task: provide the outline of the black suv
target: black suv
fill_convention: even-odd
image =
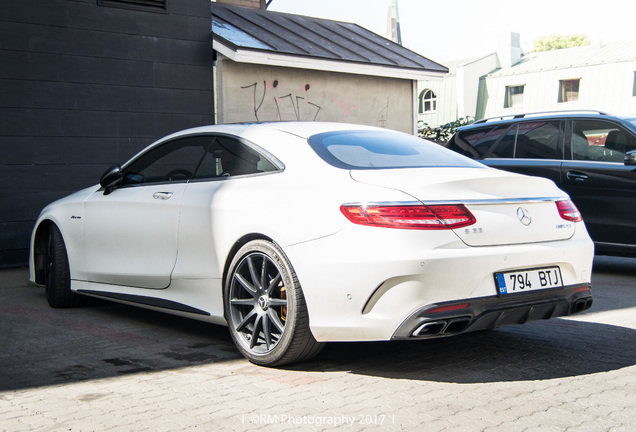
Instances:
[[[446,145],[450,149],[477,160],[489,166],[518,173],[549,178],[570,195],[582,214],[591,237],[594,241],[597,254],[636,256],[636,117],[615,116],[597,112],[553,112],[549,113],[524,114],[480,120],[470,125],[459,128]]]

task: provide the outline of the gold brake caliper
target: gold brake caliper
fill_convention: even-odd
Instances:
[[[282,306],[281,309],[281,319],[282,321],[286,321],[287,310],[287,306]],[[286,289],[284,285],[280,288],[280,291],[281,299],[286,299]]]

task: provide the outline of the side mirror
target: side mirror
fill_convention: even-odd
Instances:
[[[108,195],[118,186],[122,183],[124,176],[120,165],[115,165],[107,170],[103,175],[100,180],[100,184],[104,189],[104,195]]]
[[[624,164],[628,166],[635,166],[636,164],[636,150],[632,150],[632,151],[627,152],[624,159]]]

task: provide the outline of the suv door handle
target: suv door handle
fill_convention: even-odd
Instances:
[[[153,194],[153,198],[155,199],[162,200],[166,200],[170,198],[173,194],[173,192],[156,192]]]
[[[578,181],[584,181],[588,179],[588,176],[584,174],[576,172],[570,171],[566,175],[569,180]]]

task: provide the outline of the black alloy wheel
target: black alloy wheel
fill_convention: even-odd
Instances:
[[[256,240],[248,243],[241,248],[232,261],[224,291],[225,315],[234,342],[243,355],[253,363],[266,366],[277,366],[307,360],[319,353],[324,344],[316,342],[309,328],[309,320],[303,294],[295,272],[279,247],[270,241]]]
[[[46,253],[45,284],[46,297],[50,306],[56,308],[63,308],[77,306],[79,303],[79,296],[70,290],[70,273],[68,257],[66,247],[61,233],[59,229],[56,225],[52,224],[49,229]]]

